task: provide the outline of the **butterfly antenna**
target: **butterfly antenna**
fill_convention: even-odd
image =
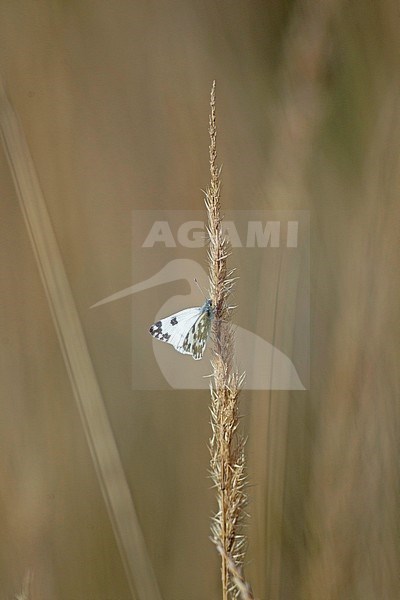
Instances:
[[[207,302],[208,298],[204,292],[202,288],[196,278],[194,278],[194,281],[197,286],[202,294],[205,300],[206,300]]]

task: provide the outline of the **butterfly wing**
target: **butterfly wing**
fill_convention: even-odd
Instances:
[[[196,307],[183,310],[176,314],[158,321],[150,328],[150,333],[157,339],[171,344],[175,349],[181,353],[191,355],[196,361],[202,358],[210,331],[213,316],[213,312],[210,299],[201,307]]]
[[[150,329],[150,334],[157,339],[164,341],[172,345],[175,349],[184,354],[191,354],[191,352],[184,348],[184,341],[188,333],[195,324],[202,312],[202,307],[195,307],[183,310],[175,314],[160,320],[153,324]]]
[[[204,353],[211,327],[212,319],[207,311],[202,311],[200,315],[195,322],[190,328],[183,340],[182,345],[183,350],[176,349],[182,352],[192,355],[195,360],[201,359]]]

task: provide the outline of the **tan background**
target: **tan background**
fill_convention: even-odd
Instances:
[[[207,478],[209,421],[206,394],[132,392],[130,378],[131,344],[129,300],[96,313],[87,307],[109,294],[132,284],[130,211],[134,209],[200,209],[202,188],[207,184],[207,121],[209,88],[214,77],[218,86],[219,150],[224,166],[224,204],[229,209],[305,209],[311,212],[311,392],[244,394],[242,409],[249,440],[250,512],[247,574],[258,598],[272,600],[391,600],[399,597],[398,565],[399,341],[399,72],[399,12],[397,2],[343,2],[147,1],[130,2],[22,0],[0,3],[0,69],[10,101],[21,120],[51,219],[162,597],[168,600],[218,598],[218,561],[207,535],[213,501]],[[33,574],[29,597],[35,600],[127,600],[132,597],[100,490],[5,156],[1,153],[0,314],[1,349],[0,496],[0,597],[11,598],[20,592],[29,571]],[[262,273],[259,290],[250,290],[263,319],[263,287],[268,285],[268,273]],[[238,301],[248,298],[238,289]]]

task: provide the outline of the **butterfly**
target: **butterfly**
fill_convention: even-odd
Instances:
[[[157,339],[164,341],[172,345],[178,352],[191,355],[196,360],[201,359],[203,355],[210,332],[214,313],[212,302],[209,298],[203,306],[190,308],[185,309],[175,314],[158,321],[150,327],[150,334]]]

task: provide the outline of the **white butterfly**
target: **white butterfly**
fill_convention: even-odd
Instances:
[[[214,310],[212,306],[212,301],[208,299],[203,306],[190,308],[185,309],[175,314],[160,320],[151,326],[150,333],[155,338],[170,344],[179,352],[185,354],[189,354],[196,360],[201,359],[203,355],[211,328],[212,320],[214,316]]]

